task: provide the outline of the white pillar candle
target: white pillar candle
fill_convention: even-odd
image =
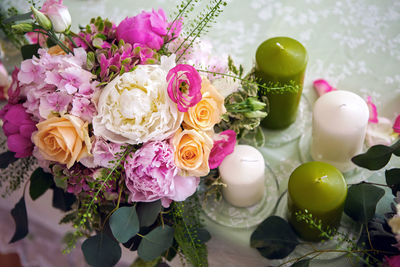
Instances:
[[[355,166],[351,161],[352,157],[362,152],[369,116],[369,110],[365,101],[359,96],[351,92],[338,90],[330,92],[320,97],[315,103],[313,110],[312,135],[311,155],[314,160],[328,163],[334,166],[343,172],[352,170]]]
[[[226,184],[222,191],[225,200],[231,204],[238,207],[246,207],[251,206],[257,203],[262,199],[265,190],[264,179],[265,163],[262,155],[256,148],[246,145],[236,145],[233,153],[227,156],[219,167],[220,174],[222,179],[222,182]]]

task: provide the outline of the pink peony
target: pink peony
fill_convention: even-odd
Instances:
[[[147,143],[135,153],[128,155],[124,165],[126,174],[126,184],[128,189],[131,193],[130,200],[133,202],[150,202],[161,199],[163,207],[168,207],[172,201],[183,201],[194,193],[199,183],[199,177],[183,177],[178,175],[179,171],[174,162],[173,150],[167,142],[163,141],[156,141]]]
[[[169,96],[173,102],[177,103],[178,110],[182,112],[187,112],[188,108],[196,105],[200,101],[202,97],[201,90],[201,84],[202,80],[199,74],[194,67],[186,64],[180,64],[172,68],[168,73],[167,78],[168,85],[167,90]]]
[[[386,267],[399,267],[400,265],[400,255],[397,255],[389,257],[385,256],[385,260],[383,266]]]
[[[210,153],[209,162],[210,169],[214,169],[216,168],[221,164],[225,157],[233,152],[236,142],[236,133],[232,130],[225,130],[217,135],[217,138],[215,138],[213,147]]]
[[[319,97],[326,93],[330,92],[331,91],[337,90],[337,89],[331,86],[327,81],[323,79],[318,79],[320,80],[316,80],[313,82],[313,86]]]
[[[32,133],[36,130],[35,122],[31,119],[25,108],[20,104],[7,104],[0,112],[0,117],[4,122],[3,126],[3,130],[7,138],[7,144],[9,150],[16,153],[15,156],[17,158],[22,158],[32,156],[33,144],[31,141],[31,137]]]
[[[157,11],[153,9],[152,12],[148,12],[144,11],[134,17],[125,18],[117,27],[117,40],[123,39],[126,42],[132,44],[141,44],[157,50],[161,48],[164,43],[164,37],[167,36],[167,40],[177,37],[180,33],[182,25],[181,21],[177,20],[174,24],[168,23],[166,17],[165,13],[162,8]]]

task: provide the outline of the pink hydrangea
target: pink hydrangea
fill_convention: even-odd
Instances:
[[[117,27],[117,40],[123,39],[122,40],[133,45],[138,44],[144,45],[156,50],[160,49],[164,43],[164,37],[167,41],[180,35],[182,24],[181,20],[177,20],[172,24],[168,22],[164,10],[160,9],[156,12],[153,8],[152,12],[148,12],[144,11],[137,15],[137,16],[125,18]]]
[[[101,167],[108,168],[112,168],[116,162],[119,158],[118,154],[122,152],[121,144],[117,144],[108,142],[102,138],[96,137],[92,145],[92,151],[91,149],[92,156],[87,157],[81,160],[82,164],[89,168]]]
[[[209,162],[210,169],[214,169],[216,168],[221,164],[225,157],[233,152],[236,142],[236,133],[232,130],[225,130],[217,135],[214,139],[214,144],[212,149],[210,153]]]
[[[39,49],[39,58],[35,57],[22,62],[20,71],[17,74],[19,89],[21,93],[27,99],[24,105],[29,113],[33,114],[36,120],[42,120],[47,119],[50,114],[55,113],[63,114],[68,113],[75,115],[87,121],[91,121],[96,111],[92,98],[99,89],[97,86],[98,82],[94,80],[95,76],[90,72],[84,69],[86,62],[86,53],[83,48],[74,49],[74,55],[49,55],[45,49]]]
[[[26,111],[22,104],[7,104],[0,112],[0,117],[3,121],[3,130],[7,138],[7,143],[9,151],[15,152],[15,158],[21,158],[28,157],[32,155],[33,145],[31,138],[32,133],[36,130],[36,123],[32,120],[30,115]]]
[[[168,83],[167,91],[169,96],[173,102],[177,103],[178,110],[182,112],[187,112],[188,108],[196,105],[200,101],[202,97],[201,90],[201,84],[202,80],[199,74],[194,67],[186,64],[179,64],[170,70],[166,78]]]
[[[165,141],[157,141],[147,143],[141,148],[133,154],[128,155],[124,164],[126,176],[126,186],[131,193],[130,200],[133,202],[150,202],[161,199],[163,207],[168,207],[172,201],[183,201],[194,193],[199,183],[199,177],[183,177],[178,175],[179,170],[174,163],[173,151],[169,144]]]

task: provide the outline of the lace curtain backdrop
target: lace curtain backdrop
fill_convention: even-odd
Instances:
[[[331,85],[339,89],[355,92],[365,99],[370,95],[377,107],[379,115],[393,120],[400,112],[400,1],[394,0],[281,0],[229,0],[225,10],[207,34],[201,37],[210,41],[216,54],[231,54],[236,63],[244,64],[245,70],[249,71],[254,63],[255,52],[259,44],[270,37],[279,36],[288,36],[298,40],[306,47],[309,57],[303,94],[312,104],[316,98],[312,85],[313,81],[320,78],[326,79]],[[67,225],[57,225],[63,213],[51,208],[51,196],[49,192],[34,203],[26,193],[30,235],[25,240],[9,245],[14,229],[12,218],[9,212],[22,195],[22,188],[7,198],[0,198],[0,253],[18,251],[24,266],[86,266],[79,245],[70,255],[62,255],[62,235],[72,228]],[[268,266],[268,260],[260,256],[258,252],[250,247],[249,237],[256,227],[245,229],[232,229],[221,226],[205,218],[206,225],[213,237],[208,244],[210,266]],[[172,16],[178,1],[160,0],[117,0],[64,0],[64,4],[68,7],[72,16],[73,30],[77,30],[79,25],[86,25],[92,17],[103,16],[117,23],[127,16],[135,15],[142,10],[161,7]],[[277,178],[280,185],[280,194],[285,191],[289,175],[301,163],[299,147],[299,139],[278,148],[260,147],[266,161]],[[346,257],[320,263],[316,261],[309,266],[352,266]],[[388,189],[387,193],[378,205],[377,212],[381,214],[389,210],[392,197]],[[11,70],[16,60],[9,46],[4,52],[3,60]],[[25,0],[3,0],[0,6],[5,7],[13,5],[19,8],[28,5]],[[116,266],[129,266],[136,255],[124,250],[123,260]],[[374,181],[384,181],[384,169],[374,174],[370,179]],[[14,163],[9,171],[0,170],[0,177],[18,168],[18,163]],[[4,134],[0,138],[1,152],[6,151]],[[400,159],[392,159],[390,166],[400,166]],[[175,259],[172,266],[181,266],[179,259]],[[0,40],[4,47],[6,41]]]

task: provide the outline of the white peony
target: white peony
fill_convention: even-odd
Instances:
[[[121,143],[136,144],[143,143],[148,141],[163,140],[174,134],[181,124],[183,117],[183,113],[179,112],[176,104],[172,102],[168,95],[166,78],[167,74],[167,67],[156,65],[138,65],[134,72],[129,72],[117,77],[102,90],[98,103],[98,115],[94,117],[93,124],[94,134],[116,143],[123,144]]]
[[[240,80],[232,78],[233,77],[223,76],[225,77],[218,78],[213,81],[212,84],[224,98],[225,98],[231,94],[239,90],[240,84]]]

